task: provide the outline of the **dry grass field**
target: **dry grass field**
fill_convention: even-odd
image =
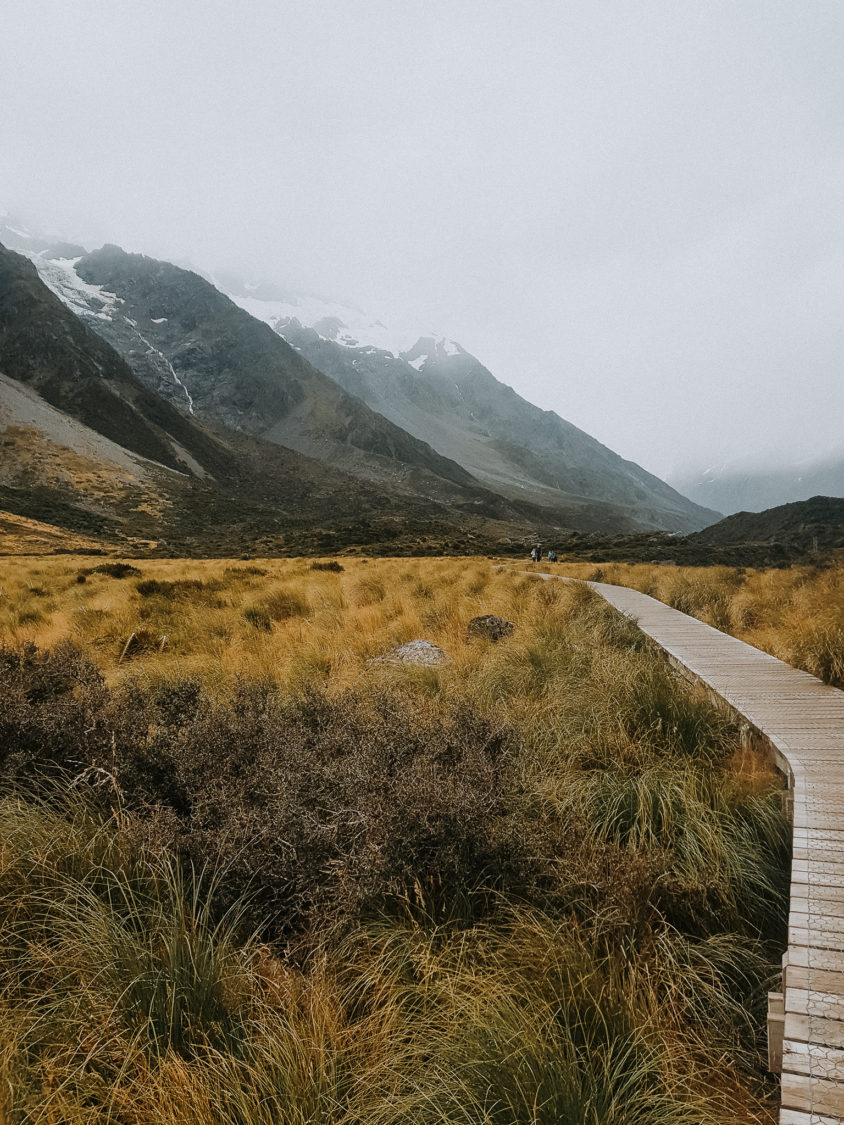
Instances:
[[[664,601],[672,607],[696,617],[830,683],[844,688],[844,565],[821,567],[801,566],[779,569],[758,570],[722,566],[700,567],[673,567],[645,564],[609,563],[598,567],[590,563],[560,563],[546,568],[575,577],[629,586]]]
[[[280,681],[317,679],[337,688],[353,683],[375,657],[408,640],[423,637],[443,647],[459,667],[477,660],[477,648],[465,646],[465,625],[473,615],[490,612],[516,619],[530,587],[512,580],[511,566],[480,559],[343,559],[334,562],[342,571],[314,569],[334,560],[154,560],[125,563],[138,571],[118,580],[105,573],[115,563],[83,556],[66,555],[38,558],[0,558],[0,637],[44,645],[69,635],[112,677],[132,670],[189,672],[206,676],[266,675]],[[530,569],[631,586],[841,687],[844,682],[844,566],[755,571],[742,568],[568,563],[544,564]],[[132,633],[139,639],[120,660]]]
[[[444,1125],[712,1125],[774,1121],[775,1085],[763,1072],[765,999],[785,944],[789,834],[773,769],[742,747],[732,719],[670,671],[630,624],[580,584],[549,583],[486,560],[157,560],[120,564],[92,556],[0,560],[0,930],[0,1123],[119,1122],[123,1125],[440,1123]],[[449,659],[434,668],[380,659],[413,638],[438,644]],[[766,609],[764,574],[728,586],[734,614],[740,585],[758,599],[757,628],[781,629],[788,615]],[[466,637],[469,619],[489,612],[515,622],[514,634],[496,643]],[[822,598],[828,576],[808,576],[787,595]]]

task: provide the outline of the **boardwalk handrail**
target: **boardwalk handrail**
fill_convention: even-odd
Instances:
[[[685,677],[708,688],[742,718],[745,737],[758,739],[786,779],[792,807],[792,861],[787,952],[783,960],[782,1072],[780,1125],[844,1125],[844,692],[635,589],[588,581],[590,587],[623,614],[635,620],[641,631],[663,649],[671,662]],[[564,578],[560,575],[541,574],[543,578]]]

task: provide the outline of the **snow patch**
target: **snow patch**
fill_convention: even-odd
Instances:
[[[269,300],[250,295],[261,286],[253,284],[245,284],[246,295],[226,293],[232,301],[254,317],[265,322],[281,336],[285,335],[284,329],[292,321],[297,321],[301,326],[313,329],[319,336],[349,349],[364,350],[375,349],[401,359],[423,340],[434,340],[434,354],[441,359],[465,354],[464,350],[456,341],[430,332],[422,334],[416,329],[404,327],[389,327],[380,320],[372,317],[357,307],[307,294],[293,295],[283,300]],[[421,370],[421,363],[427,356],[410,363],[417,371]]]
[[[415,370],[420,371],[429,358],[428,355],[422,355],[412,360],[408,361],[410,366],[414,368]]]
[[[324,320],[332,325],[329,332],[316,331],[322,336],[350,349],[374,348],[397,357],[411,346],[419,334],[409,330],[390,328],[378,320],[368,316],[359,309],[311,296],[296,297],[288,301],[274,301],[239,295],[228,294],[231,300],[251,315],[264,322],[281,334],[280,327],[295,318],[301,325],[312,328]]]
[[[92,317],[103,320],[112,320],[118,311],[117,306],[123,300],[102,287],[85,282],[76,272],[75,267],[80,258],[62,259],[47,259],[42,252],[23,251],[35,265],[42,280],[53,293],[57,296],[77,315]]]
[[[155,324],[159,324],[168,322],[168,317],[162,317],[160,318],[152,318],[151,322]]]

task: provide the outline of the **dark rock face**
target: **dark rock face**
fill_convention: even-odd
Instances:
[[[489,614],[475,617],[469,621],[467,631],[467,640],[480,637],[496,642],[511,635],[515,628],[515,624],[498,616]]]
[[[199,275],[140,254],[128,254],[116,246],[107,245],[79,260],[75,271],[86,282],[116,296],[117,303],[112,315],[91,325],[123,355],[141,380],[185,410],[191,401],[195,413],[251,433],[259,433],[302,401],[304,394],[302,383],[309,366],[290,349],[279,349],[271,335]]]
[[[278,322],[275,329],[308,360],[370,406],[473,473],[477,479],[514,501],[529,495],[534,503],[565,513],[564,525],[589,530],[631,531],[645,527],[679,531],[697,530],[718,516],[697,505],[633,462],[627,461],[552,411],[542,411],[495,378],[476,358],[452,342],[447,349],[440,341],[424,337],[400,357],[374,347],[348,347],[334,341],[325,321],[308,328],[293,318]]]
[[[7,376],[32,387],[45,401],[130,451],[181,472],[191,472],[197,464],[214,473],[225,460],[225,453],[209,436],[177,410],[141,384],[121,357],[43,285],[34,266],[26,258],[0,246],[0,368]]]
[[[116,246],[106,246],[82,258],[75,267],[80,278],[114,297],[112,314],[91,319],[91,326],[120,351],[139,379],[185,411],[269,440],[369,479],[382,479],[422,472],[451,486],[478,488],[470,472],[364,404],[319,370],[262,321],[256,320],[198,274],[139,254],[128,254]]]

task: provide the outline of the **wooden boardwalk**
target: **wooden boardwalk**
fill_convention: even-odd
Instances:
[[[748,735],[761,739],[787,780],[793,803],[793,841],[788,946],[783,975],[784,1015],[780,1125],[837,1125],[844,1122],[844,693],[783,662],[633,589],[598,583],[588,583],[604,599],[637,622],[642,631],[655,641],[683,674],[718,694],[745,720]]]

